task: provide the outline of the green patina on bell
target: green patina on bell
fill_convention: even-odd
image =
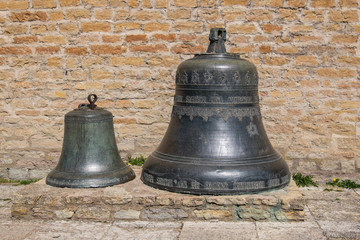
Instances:
[[[63,145],[61,156],[56,168],[49,173],[46,179],[48,185],[59,187],[79,188],[102,187],[110,186],[127,182],[135,178],[134,171],[121,160],[116,143],[113,125],[113,115],[108,111],[98,107],[95,104],[97,97],[94,93],[88,96],[89,104],[80,104],[78,108],[70,112],[65,115],[65,125]]]

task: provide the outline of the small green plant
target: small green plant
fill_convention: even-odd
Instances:
[[[348,179],[344,180],[340,180],[340,178],[334,178],[333,181],[330,181],[325,184],[335,187],[340,187],[349,189],[353,189],[360,188],[360,184],[357,183]]]
[[[310,176],[304,176],[300,173],[296,173],[292,175],[292,177],[298,187],[314,186],[317,187],[319,186],[311,179],[314,177]]]
[[[127,164],[130,165],[137,166],[141,166],[145,163],[146,159],[143,155],[140,155],[140,157],[134,157],[128,156],[128,159]]]
[[[2,178],[0,178],[0,183],[12,183],[16,186],[21,185],[27,185],[31,183],[33,183],[39,181],[39,179],[35,179],[23,180],[10,180]]]

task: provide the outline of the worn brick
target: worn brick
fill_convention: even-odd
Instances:
[[[169,7],[170,3],[170,0],[155,0],[155,7],[158,8],[165,8]]]
[[[262,24],[261,27],[266,33],[271,33],[275,31],[281,31],[283,29],[282,26],[271,24]]]
[[[9,17],[11,21],[18,22],[35,21],[46,21],[47,19],[48,18],[46,13],[38,11],[39,12],[18,12],[12,13]]]
[[[107,0],[83,0],[85,4],[90,6],[93,7],[106,7],[107,5]]]
[[[285,0],[285,5],[289,7],[295,7],[300,8],[305,7],[306,3],[306,0]]]
[[[162,34],[155,34],[152,36],[154,40],[159,41],[164,40],[162,41],[175,42],[177,38],[175,34],[166,34],[168,35]],[[184,40],[182,39],[181,39],[182,41]]]
[[[71,23],[67,23],[59,24],[59,28],[60,32],[64,33],[68,33],[75,34],[79,32],[78,26],[74,23],[70,22]]]
[[[61,11],[53,11],[55,12],[50,12],[49,15],[50,20],[52,21],[56,21],[63,20],[64,18],[64,13]]]
[[[4,1],[0,2],[0,10],[24,10],[28,9],[29,5],[29,1],[21,1],[15,0],[12,0],[8,1]]]
[[[331,42],[336,43],[356,43],[356,42],[358,38],[358,36],[356,35],[335,35],[331,38]]]
[[[2,29],[4,29],[4,33],[8,35],[12,35],[23,34],[27,32],[28,28],[26,25],[16,24],[13,24],[6,26]]]

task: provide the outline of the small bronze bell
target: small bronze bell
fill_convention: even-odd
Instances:
[[[133,170],[122,161],[119,155],[115,139],[113,124],[113,116],[110,112],[96,106],[95,103],[98,97],[94,94],[88,95],[89,104],[80,104],[78,108],[70,112],[65,115],[65,125],[63,145],[61,156],[56,168],[49,173],[46,179],[46,183],[50,186],[76,188],[103,187],[110,186],[127,182],[135,178]]]
[[[185,61],[179,65],[176,75],[176,89],[171,119],[168,129],[159,147],[148,158],[143,167],[141,179],[144,183],[153,187],[170,191],[182,193],[223,195],[230,194],[254,193],[283,187],[289,183],[290,173],[287,164],[273,148],[267,136],[263,125],[259,106],[258,87],[258,76],[256,68],[253,64],[243,59],[239,55],[226,53],[225,47],[226,33],[225,29],[219,29],[215,28],[210,31],[210,43],[207,53],[197,55],[193,58]]]

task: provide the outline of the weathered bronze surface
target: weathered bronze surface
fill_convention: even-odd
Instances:
[[[168,129],[159,147],[148,158],[144,165],[141,178],[144,183],[157,188],[180,193],[224,195],[233,194],[254,193],[283,187],[289,183],[290,175],[287,164],[273,148],[267,136],[263,125],[259,106],[258,87],[258,76],[256,68],[253,64],[243,59],[239,55],[226,53],[225,48],[226,33],[225,29],[211,29],[210,38],[210,43],[207,53],[197,55],[193,58],[185,61],[179,65],[176,75],[176,89],[171,119]]]
[[[127,182],[135,178],[133,170],[122,161],[119,155],[115,139],[113,124],[113,116],[110,112],[96,106],[95,103],[97,96],[93,94],[88,97],[90,104],[80,104],[78,108],[70,112],[65,115],[65,125],[63,145],[61,156],[57,166],[54,170],[49,173],[46,179],[46,184],[58,187],[80,188],[99,187],[104,187]]]

